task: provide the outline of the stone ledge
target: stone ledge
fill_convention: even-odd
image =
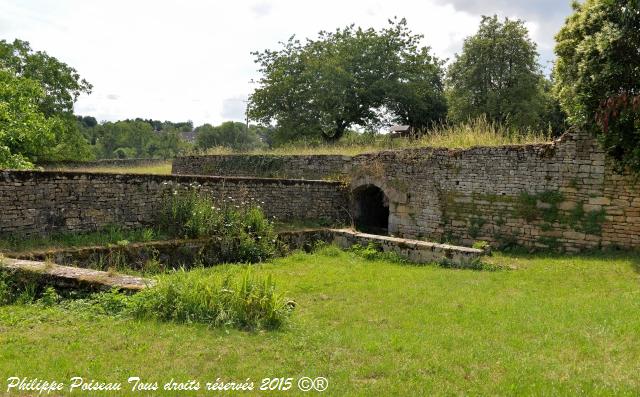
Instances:
[[[98,180],[116,180],[120,182],[124,182],[132,180],[137,181],[146,180],[160,183],[165,182],[191,183],[195,182],[202,183],[220,182],[225,183],[239,183],[254,182],[269,185],[273,184],[292,185],[328,185],[341,186],[340,182],[323,180],[251,177],[227,176],[179,175],[137,174],[94,172],[66,171],[45,171],[23,170],[13,170],[6,169],[0,170],[0,174],[5,182],[20,182],[43,179],[48,180],[54,178],[75,179],[82,178]]]
[[[50,284],[60,288],[69,289],[67,288],[101,291],[105,291],[114,288],[130,293],[134,293],[154,284],[153,280],[144,278],[82,268],[72,267],[43,262],[6,258],[0,260],[0,268],[15,272],[30,277],[36,277],[38,283]]]
[[[483,250],[473,248],[428,242],[427,241],[413,240],[387,236],[376,235],[358,232],[350,229],[332,229],[333,241],[335,243],[343,248],[348,248],[355,244],[365,245],[371,242],[379,244],[384,252],[394,252],[412,262],[419,263],[427,263],[448,261],[457,266],[462,267],[467,267],[479,261],[485,253]]]

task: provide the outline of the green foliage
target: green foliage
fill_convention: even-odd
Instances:
[[[196,144],[197,148],[203,150],[216,147],[224,147],[239,151],[244,151],[259,148],[263,145],[258,134],[259,127],[253,126],[248,127],[244,123],[229,121],[215,127],[210,124],[205,124],[196,128],[195,131],[197,133]]]
[[[540,236],[537,240],[540,244],[544,245],[548,249],[552,251],[556,251],[560,249],[561,247],[562,246],[557,237],[547,236]]]
[[[387,252],[383,251],[381,246],[373,242],[370,242],[364,247],[359,244],[355,244],[351,247],[350,251],[356,255],[364,259],[371,261],[386,261],[394,263],[407,263],[408,261],[404,258],[394,252]]]
[[[250,97],[249,117],[266,125],[277,123],[276,140],[283,142],[303,137],[320,137],[329,141],[339,140],[349,128],[355,125],[372,129],[390,119],[422,129],[442,119],[446,111],[442,82],[442,62],[430,54],[430,48],[419,45],[423,36],[413,34],[408,28],[406,20],[390,21],[390,26],[379,31],[348,26],[333,32],[321,31],[317,39],[308,39],[304,44],[292,36],[279,51],[268,50],[254,53],[262,75],[259,81],[260,85]]]
[[[565,198],[561,192],[548,190],[537,194],[531,194],[525,191],[520,193],[515,204],[515,215],[529,222],[531,222],[541,217],[545,222],[550,223],[557,222],[560,218],[560,214],[558,206]],[[542,208],[538,207],[538,202],[543,204]]]
[[[204,323],[216,327],[231,327],[245,330],[278,329],[286,323],[296,304],[277,291],[275,283],[270,276],[264,277],[255,275],[248,269],[240,271],[231,268],[224,272],[212,272],[202,269],[187,272],[183,270],[161,276],[157,279],[157,283],[132,296],[124,293],[115,288],[110,291],[88,295],[69,294],[63,299],[54,288],[41,286],[5,272],[0,272],[0,305],[15,304],[37,304],[50,307],[59,304],[63,307],[92,314],[141,318],[188,323]]]
[[[472,216],[469,220],[469,228],[468,232],[470,237],[474,238],[478,237],[480,232],[486,221],[484,218],[476,216]]]
[[[15,40],[12,44],[0,39],[0,166],[16,166],[16,158],[32,162],[38,161],[82,160],[91,158],[91,152],[86,141],[81,134],[76,124],[76,119],[73,115],[73,104],[81,93],[90,93],[92,86],[78,75],[76,70],[42,51],[33,51],[27,41]],[[16,138],[8,144],[2,141],[3,129],[11,126],[18,127]],[[23,161],[18,161],[17,166],[29,166]]]
[[[546,128],[548,122],[546,113],[552,114],[554,110],[552,100],[548,93],[549,84],[544,79],[537,60],[538,55],[535,43],[530,39],[523,21],[506,19],[501,23],[496,16],[490,17],[485,16],[482,20],[478,32],[465,40],[462,53],[456,56],[447,73],[447,96],[449,107],[449,118],[455,122],[462,122],[485,115],[490,121],[524,129],[531,128]],[[555,126],[556,130],[562,126]]]
[[[472,248],[483,250],[483,251],[488,249],[490,248],[490,244],[487,241],[481,240],[477,241],[475,241],[472,246]]]
[[[86,117],[78,120],[77,124],[85,138],[90,142],[92,150],[97,158],[103,159],[116,158],[120,159],[131,158],[172,158],[186,151],[190,147],[181,137],[181,131],[178,126],[186,129],[193,125],[189,123],[174,123],[166,122],[162,123],[151,120],[136,119],[113,122],[93,123],[96,119],[90,118],[87,124]],[[162,130],[155,130],[156,125]]]
[[[16,39],[13,43],[9,43],[4,40],[0,40],[0,68],[11,70],[18,76],[38,82],[46,94],[40,102],[39,106],[41,111],[47,116],[73,112],[73,105],[81,93],[91,93],[92,85],[80,77],[75,69],[42,51],[33,51],[28,42]]]
[[[166,235],[156,230],[148,228],[134,229],[124,229],[118,226],[109,226],[95,232],[79,233],[52,233],[45,236],[25,236],[17,234],[12,234],[0,236],[0,250],[4,250],[18,252],[48,248],[75,247],[115,244],[120,241],[141,242],[167,238]]]
[[[164,205],[160,212],[158,221],[161,230],[175,237],[188,238],[201,238],[205,237],[214,238],[219,242],[219,260],[225,262],[258,262],[263,261],[275,255],[276,251],[276,236],[273,225],[264,215],[261,209],[252,200],[236,202],[233,198],[216,202],[205,192],[195,187],[181,191],[174,191],[166,197]]]
[[[294,302],[285,298],[283,294],[277,292],[275,284],[271,277],[259,277],[246,270],[241,273],[237,271],[218,272],[214,273],[200,270],[190,272],[180,271],[171,275],[161,276],[156,286],[144,290],[131,298],[130,312],[138,318],[155,318],[163,321],[198,322],[218,327],[231,327],[250,330],[263,329],[277,329],[284,325],[295,306]]]
[[[628,167],[636,172],[640,172],[640,67],[640,3],[636,0],[587,0],[583,3],[574,2],[574,14],[568,18],[565,25],[556,37],[557,43],[555,50],[558,59],[554,68],[555,90],[561,105],[573,124],[599,135],[606,151],[615,159],[621,168]]]
[[[539,216],[539,211],[537,207],[537,201],[538,199],[536,195],[532,195],[525,191],[520,193],[517,199],[515,206],[515,214],[523,219],[528,222],[535,220]]]
[[[33,277],[22,274],[18,275],[15,271],[0,268],[0,306],[11,304],[27,304],[34,303],[38,298],[42,296],[43,288],[36,283]],[[51,296],[51,291],[47,293]]]
[[[59,302],[61,298],[54,288],[49,286],[43,291],[41,296],[38,300],[38,304],[39,303],[45,306],[52,306],[58,303],[60,303]]]
[[[33,168],[32,162],[45,155],[54,140],[54,134],[53,130],[55,119],[48,118],[42,113],[38,111],[38,105],[45,95],[42,89],[35,81],[16,76],[11,72],[0,69],[0,168]]]

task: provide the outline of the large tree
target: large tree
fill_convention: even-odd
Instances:
[[[36,161],[51,160],[82,160],[92,155],[88,144],[80,132],[73,111],[73,104],[81,93],[90,93],[92,86],[85,80],[81,78],[75,69],[42,51],[34,51],[26,41],[16,40],[11,43],[0,39],[0,69],[12,74],[19,81],[29,80],[38,83],[42,93],[37,98],[35,110],[51,121],[50,127],[53,137],[46,151],[31,159]]]
[[[538,60],[536,45],[529,37],[527,29],[522,21],[507,19],[500,21],[496,15],[491,17],[483,16],[478,32],[464,41],[462,53],[456,56],[447,73],[447,96],[449,107],[449,118],[456,122],[465,121],[471,118],[486,117],[491,121],[503,123],[518,127],[540,126],[543,119],[547,99],[544,92],[545,83]]]
[[[33,166],[32,162],[42,157],[54,141],[54,126],[56,119],[48,118],[38,110],[39,103],[43,100],[45,95],[38,83],[30,79],[18,77],[12,72],[0,68],[0,168],[29,168]]]
[[[555,50],[558,58],[554,70],[556,83],[555,90],[562,106],[569,116],[571,122],[600,136],[607,152],[617,160],[619,165],[640,172],[640,2],[636,0],[588,0],[582,4],[574,3],[574,14],[568,18],[565,25],[556,36],[557,45]]]
[[[259,81],[259,86],[250,97],[249,117],[266,125],[277,124],[278,132],[292,139],[302,136],[321,137],[330,141],[338,140],[351,126],[365,127],[380,123],[385,117],[420,128],[441,120],[446,112],[442,79],[442,62],[430,54],[430,49],[421,45],[422,36],[411,33],[406,24],[406,20],[390,21],[390,26],[379,31],[350,26],[331,32],[320,32],[317,39],[307,39],[304,44],[292,37],[277,51],[270,50],[254,53],[262,75]]]

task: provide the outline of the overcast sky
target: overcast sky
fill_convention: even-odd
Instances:
[[[80,97],[75,107],[77,114],[94,116],[99,120],[113,120],[138,117],[177,121],[191,120],[197,125],[207,122],[215,124],[225,120],[243,120],[246,97],[252,91],[251,78],[258,78],[251,51],[273,48],[293,34],[302,38],[314,36],[320,30],[330,30],[353,23],[363,27],[383,27],[390,16],[406,17],[413,32],[425,34],[424,41],[439,58],[451,58],[460,50],[464,37],[474,33],[483,14],[516,17],[526,20],[532,36],[538,44],[543,65],[553,59],[553,37],[570,11],[569,0],[396,0],[392,1],[334,0],[311,1],[305,0],[168,1],[160,0],[1,0],[0,5],[0,39],[12,40],[18,38],[29,41],[34,49],[43,50],[74,67],[94,86],[93,94]]]

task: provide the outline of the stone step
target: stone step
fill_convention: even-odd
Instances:
[[[436,243],[418,240],[414,240],[395,237],[363,233],[355,231],[351,229],[332,229],[333,243],[343,248],[348,248],[355,244],[366,246],[371,242],[380,246],[383,251],[388,252],[393,252],[410,261],[416,263],[441,263],[446,262],[456,267],[469,267],[480,261],[485,251],[473,248]]]
[[[93,291],[104,291],[116,288],[125,292],[134,293],[154,284],[151,279],[83,268],[57,265],[49,262],[36,261],[8,258],[4,257],[0,259],[0,269],[4,269],[15,273],[19,276],[30,277],[34,277],[36,282],[54,286],[63,289],[77,289]]]

